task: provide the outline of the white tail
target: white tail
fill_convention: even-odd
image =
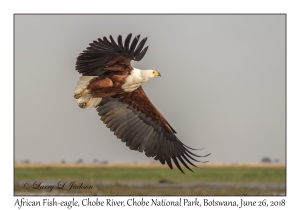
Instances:
[[[87,88],[88,85],[90,80],[98,76],[81,76],[79,80],[75,89],[75,93],[74,96],[75,100],[79,105],[80,108],[88,108],[86,107],[94,108],[101,102],[102,98],[93,98],[90,92]]]

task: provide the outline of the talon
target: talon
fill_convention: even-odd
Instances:
[[[82,95],[80,94],[75,94],[74,97],[76,99],[80,98]]]
[[[79,107],[82,108],[84,108],[86,105],[85,101],[84,103],[79,103]]]

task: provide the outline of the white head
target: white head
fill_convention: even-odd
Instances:
[[[147,81],[152,78],[156,76],[161,76],[160,73],[154,70],[140,70],[140,72],[141,78],[145,79]]]
[[[132,70],[130,75],[128,75],[124,84],[122,87],[125,91],[129,92],[133,91],[146,82],[152,78],[156,76],[161,76],[160,73],[154,70],[142,70],[134,68],[134,70]]]

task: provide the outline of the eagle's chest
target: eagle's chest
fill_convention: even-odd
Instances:
[[[144,82],[138,81],[127,81],[123,84],[125,85],[122,85],[122,90],[123,88],[125,92],[131,92],[135,90],[141,86]]]
[[[147,79],[141,77],[139,73],[135,68],[131,73],[131,74],[127,76],[125,81],[123,85],[122,86],[122,90],[123,88],[125,92],[131,92],[135,90],[141,86],[141,85],[147,81]]]

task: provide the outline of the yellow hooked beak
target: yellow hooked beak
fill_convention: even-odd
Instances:
[[[153,71],[153,75],[156,76],[161,76],[161,74],[159,72],[155,71]]]

